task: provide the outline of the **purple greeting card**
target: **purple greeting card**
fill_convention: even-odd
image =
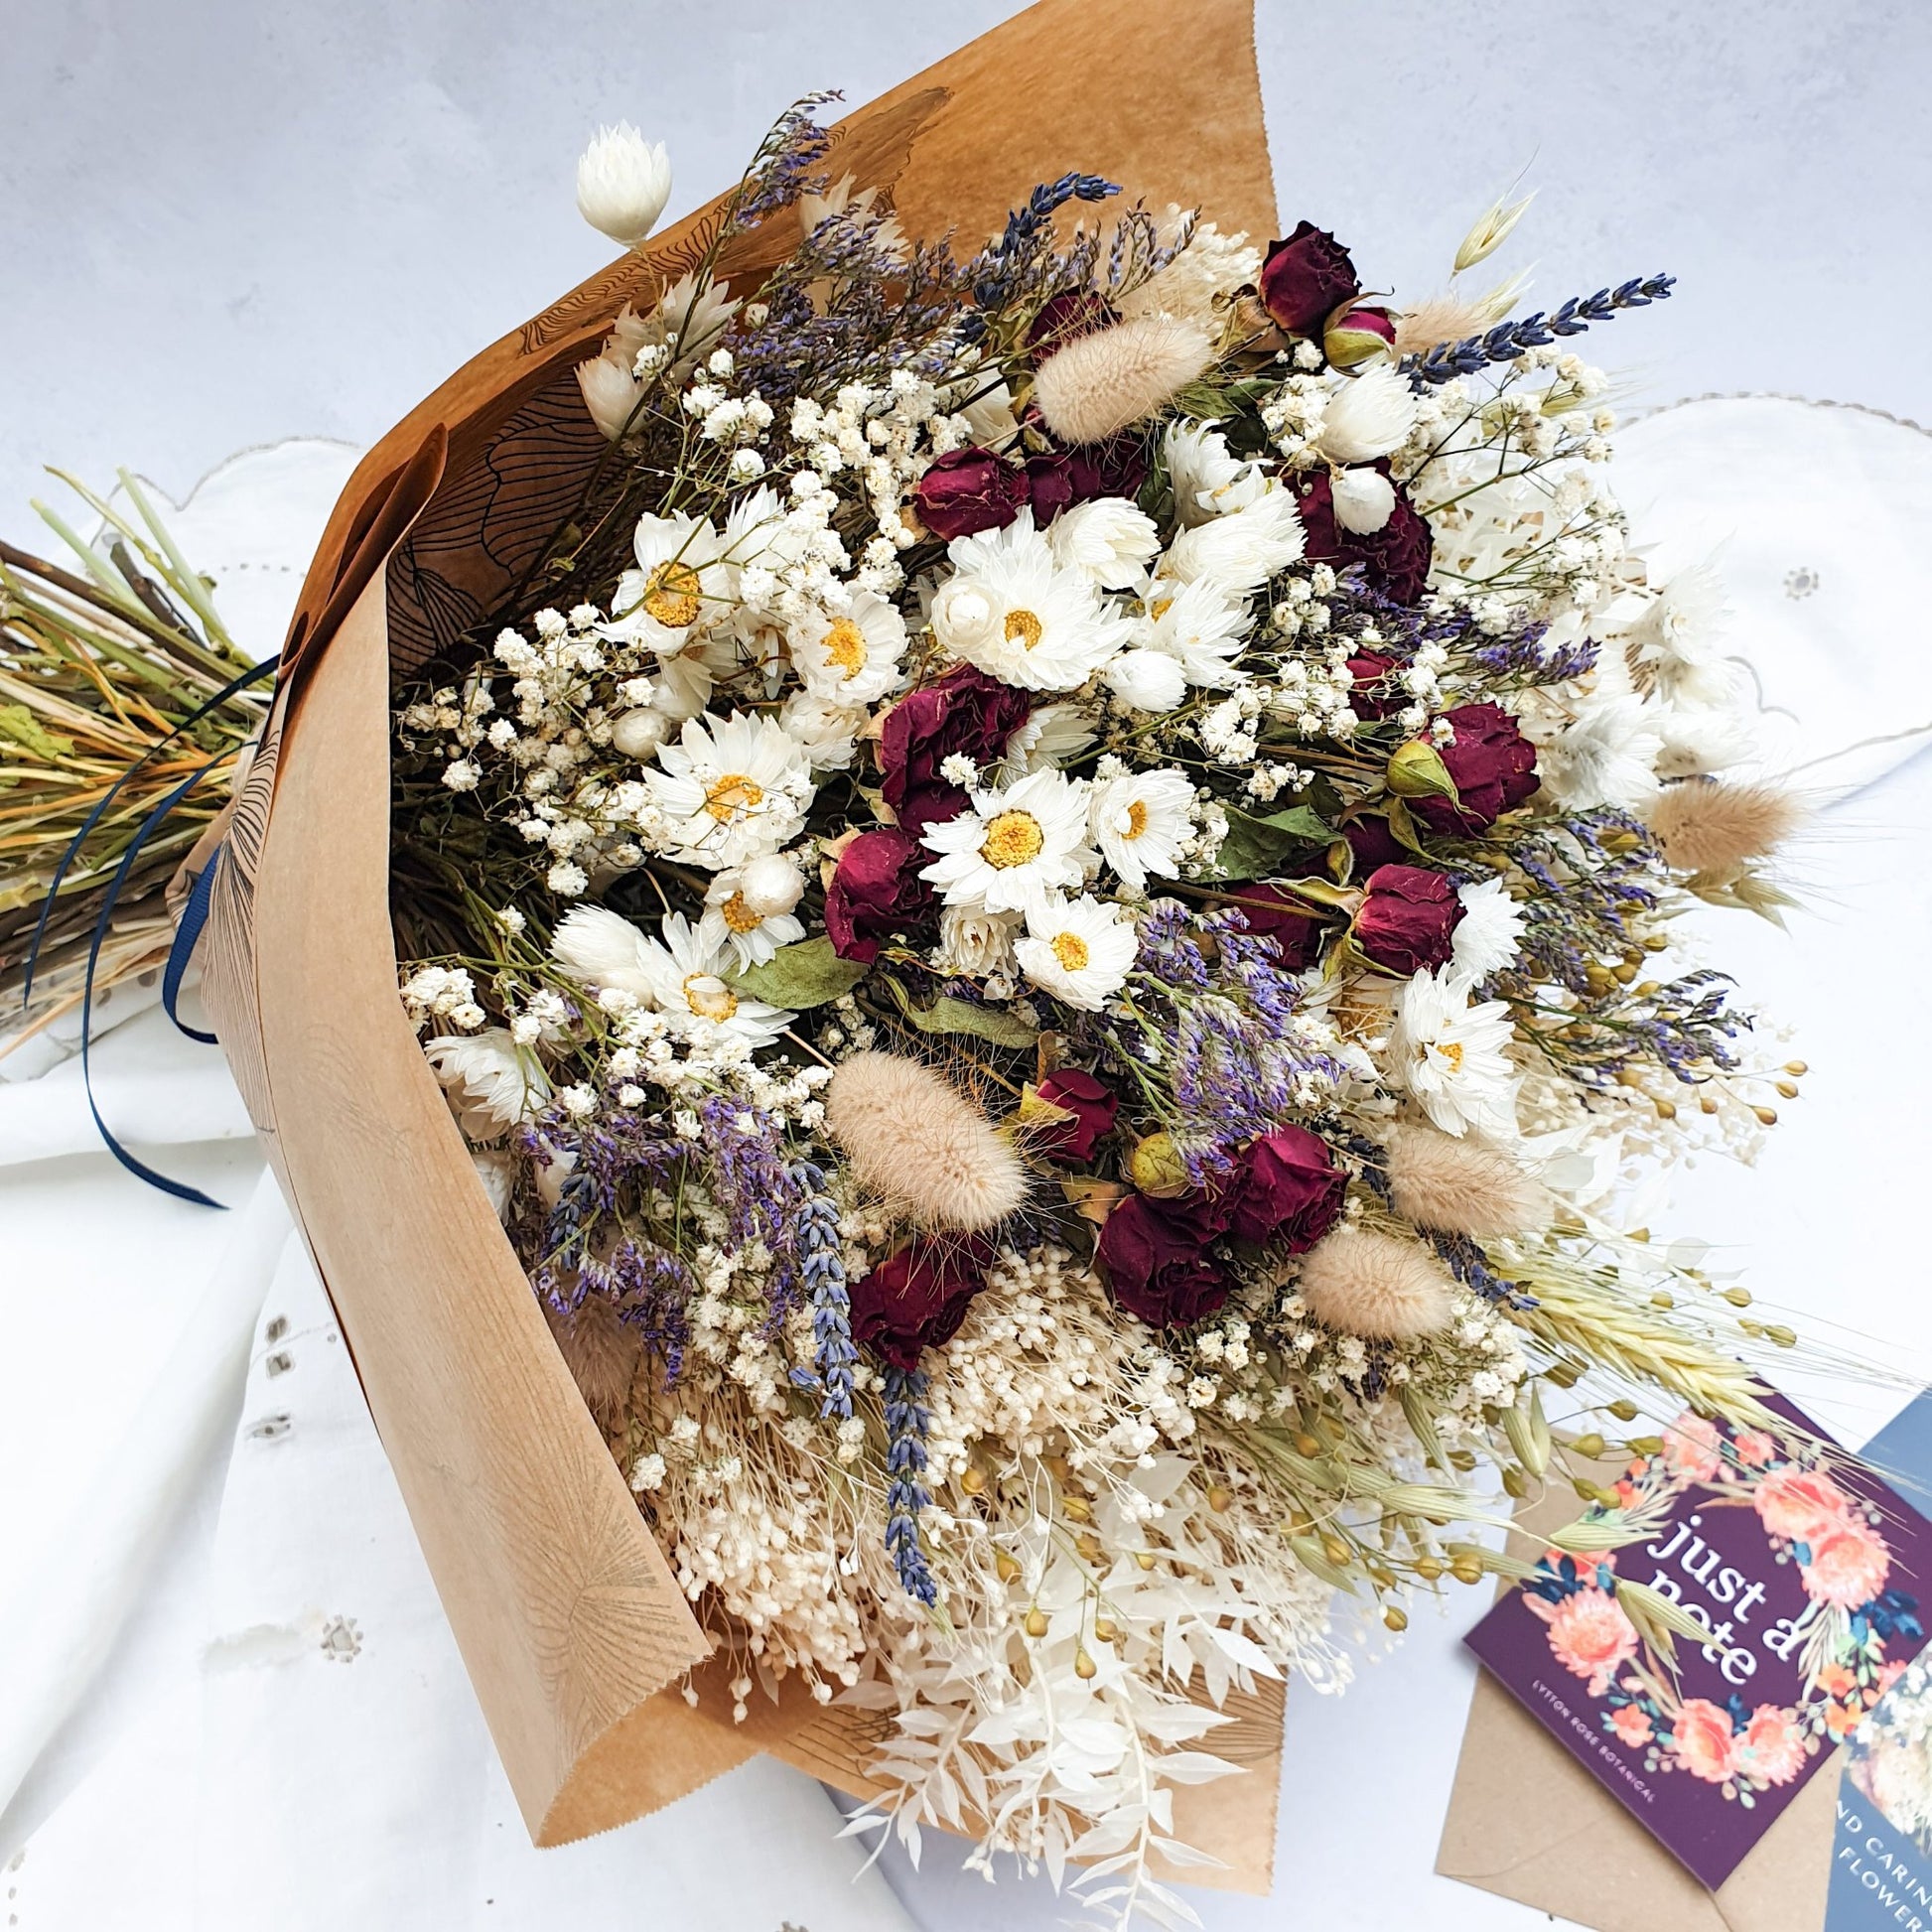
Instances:
[[[1687,1413],[1665,1434],[1662,1453],[1631,1465],[1615,1486],[1623,1509],[1657,1514],[1655,1533],[1603,1556],[1546,1551],[1533,1578],[1509,1592],[1465,1640],[1482,1662],[1596,1779],[1705,1884],[1715,1890],[1926,1641],[1918,1607],[1932,1574],[1932,1527],[1882,1483],[1762,1431],[1727,1428]],[[1619,1585],[1640,1584],[1670,1598],[1712,1633],[1706,1646],[1678,1638],[1676,1675],[1647,1648],[1618,1599]]]

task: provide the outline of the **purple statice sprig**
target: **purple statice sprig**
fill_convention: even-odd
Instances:
[[[771,214],[794,206],[804,194],[823,188],[823,177],[815,172],[831,147],[831,133],[814,119],[816,110],[843,97],[835,90],[804,95],[784,111],[766,134],[731,202],[727,216],[733,228],[754,227]]]
[[[712,1094],[697,1107],[701,1146],[711,1189],[726,1218],[733,1242],[742,1248],[758,1240],[776,1252],[797,1202],[779,1124],[770,1114],[733,1097]]]
[[[1492,639],[1466,652],[1464,662],[1482,671],[1489,689],[1562,684],[1584,676],[1595,668],[1601,646],[1594,640],[1583,638],[1553,646],[1545,643],[1546,625],[1538,621],[1516,634]]]
[[[851,1311],[837,1203],[826,1190],[825,1175],[814,1164],[801,1160],[793,1163],[788,1173],[797,1202],[793,1215],[793,1239],[798,1275],[812,1307],[816,1380],[822,1391],[821,1418],[843,1420],[852,1417],[853,1367],[858,1355],[851,1334]]]
[[[924,1405],[928,1379],[922,1371],[888,1366],[884,1372],[884,1402],[888,1436],[888,1484],[886,1542],[900,1583],[907,1594],[928,1607],[937,1601],[937,1589],[918,1538],[918,1518],[931,1499],[922,1481],[927,1464],[926,1441],[930,1418]]]
[[[1440,385],[1461,376],[1477,374],[1487,365],[1511,361],[1526,351],[1584,332],[1592,325],[1611,321],[1618,312],[1669,298],[1676,278],[1660,273],[1601,290],[1590,296],[1571,298],[1555,311],[1503,322],[1483,334],[1438,345],[1423,354],[1406,357],[1398,366],[1416,389]]]

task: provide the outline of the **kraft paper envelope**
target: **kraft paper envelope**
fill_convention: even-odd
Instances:
[[[1821,1932],[1825,1922],[1843,1753],[1833,1751],[1723,1886],[1711,1893],[1623,1808],[1485,1671],[1479,1672],[1437,1861],[1438,1872],[1604,1932]],[[1532,1561],[1545,1547],[1540,1535],[1575,1519],[1577,1502],[1568,1492],[1551,1494],[1520,1511],[1511,1551]]]

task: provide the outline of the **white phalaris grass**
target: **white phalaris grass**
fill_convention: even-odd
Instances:
[[[919,1227],[975,1233],[993,1227],[1019,1209],[1028,1195],[1028,1176],[1019,1155],[968,1096],[934,1067],[882,1051],[863,1051],[841,1062],[826,1089],[827,1124],[843,1151],[853,1179]]]
[[[1097,443],[1147,418],[1204,372],[1213,358],[1213,345],[1199,324],[1152,314],[1072,340],[1041,364],[1035,377],[1034,398],[1050,430],[1064,441],[1077,445]]]
[[[1401,1123],[1390,1130],[1386,1142],[1391,1199],[1399,1212],[1420,1226],[1478,1238],[1516,1234],[1547,1226],[1550,1214],[1541,1190],[1507,1152],[1474,1138],[1456,1139],[1423,1123]]]
[[[657,224],[669,198],[673,178],[664,144],[647,142],[639,131],[625,120],[614,126],[602,127],[586,147],[577,167],[576,196],[579,211],[592,226],[629,250],[641,247]]]
[[[1451,1317],[1453,1291],[1449,1277],[1432,1257],[1415,1242],[1369,1229],[1342,1228],[1326,1236],[1304,1260],[1297,1288],[1311,1312],[1328,1326],[1359,1336],[1389,1339],[1414,1339],[1443,1329]]]

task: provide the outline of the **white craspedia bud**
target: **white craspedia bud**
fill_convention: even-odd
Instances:
[[[989,1229],[1019,1209],[1029,1192],[1025,1169],[1013,1145],[997,1132],[978,1107],[940,1072],[917,1061],[879,1051],[864,1051],[840,1063],[825,1091],[828,1127],[844,1151],[851,1177],[917,1226],[971,1232]]]
[[[1407,378],[1385,364],[1369,367],[1362,374],[1341,382],[1326,402],[1317,445],[1329,460],[1342,466],[1373,462],[1398,448],[1407,438],[1415,422],[1418,403]]]
[[[767,918],[789,913],[802,896],[805,882],[797,866],[784,854],[766,853],[751,859],[740,872],[738,891],[749,910]]]
[[[1396,1210],[1420,1226],[1481,1238],[1529,1232],[1547,1227],[1552,1216],[1547,1196],[1506,1152],[1471,1137],[1453,1138],[1419,1122],[1393,1126],[1386,1138],[1391,1195]]]
[[[1126,705],[1149,713],[1164,714],[1177,707],[1185,691],[1185,674],[1179,661],[1164,651],[1137,647],[1120,653],[1103,669],[1102,679]]]
[[[1316,1318],[1332,1328],[1366,1337],[1408,1339],[1438,1331],[1449,1322],[1452,1306],[1452,1286],[1443,1269],[1416,1243],[1376,1231],[1342,1228],[1328,1235],[1305,1257],[1296,1289]]]
[[[1342,471],[1333,478],[1331,484],[1331,502],[1336,522],[1341,529],[1357,535],[1373,534],[1383,529],[1392,515],[1396,499],[1394,486],[1388,479],[1373,469],[1360,468]]]
[[[991,600],[968,579],[953,577],[943,584],[933,597],[930,614],[934,634],[953,655],[964,656],[991,643],[1000,624]]]
[[[612,740],[614,748],[624,757],[640,760],[652,757],[669,736],[671,720],[663,713],[648,706],[624,712],[613,723]]]
[[[1063,441],[1077,445],[1101,442],[1162,408],[1177,391],[1199,378],[1213,359],[1213,345],[1199,325],[1159,314],[1133,319],[1070,341],[1038,367],[1032,395],[1049,429]]]
[[[626,121],[614,126],[601,128],[588,145],[578,163],[576,189],[578,209],[591,225],[627,248],[639,248],[652,232],[669,199],[673,179],[664,144],[646,142],[640,132]]]

